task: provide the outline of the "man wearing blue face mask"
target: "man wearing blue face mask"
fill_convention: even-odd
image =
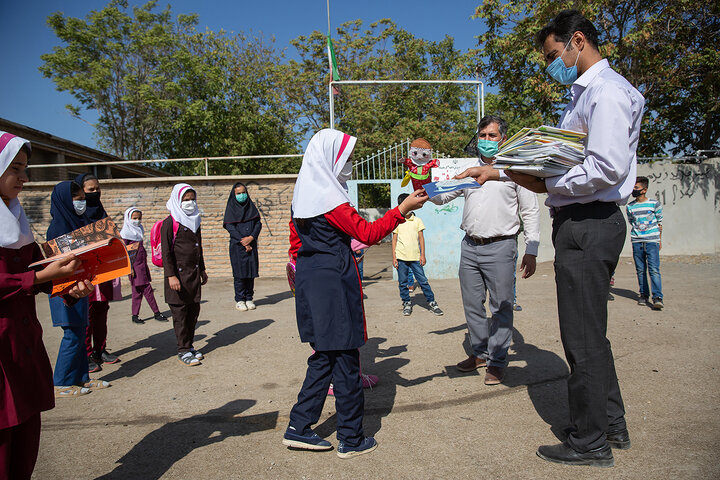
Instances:
[[[553,223],[552,237],[555,248],[555,265],[559,322],[562,342],[571,371],[568,381],[568,398],[570,417],[567,439],[561,444],[538,447],[537,455],[546,460],[564,464],[609,467],[615,465],[611,448],[628,449],[630,445],[624,410],[609,340],[606,336],[609,284],[625,240],[626,226],[618,205],[625,204],[632,192],[636,177],[636,153],[645,99],[626,79],[614,71],[598,51],[598,33],[594,26],[577,11],[567,10],[561,12],[535,35],[547,65],[547,73],[556,81],[570,86],[571,100],[562,114],[559,127],[587,133],[584,162],[563,175],[544,179],[507,171],[509,179],[538,193],[548,192],[546,205],[550,207]],[[504,174],[482,167],[464,172],[461,176],[474,176],[480,184],[490,180],[503,180]]]
[[[512,336],[515,274],[517,252],[517,235],[520,229],[520,217],[524,224],[525,250],[520,269],[526,279],[535,273],[537,252],[539,245],[539,209],[536,194],[512,182],[491,182],[481,188],[465,189],[439,195],[429,200],[437,204],[444,204],[461,195],[465,197],[461,228],[466,234],[462,241],[459,274],[462,298],[472,351],[468,358],[458,363],[456,368],[464,373],[487,366],[484,382],[487,386],[502,383],[508,362],[507,355]],[[491,165],[500,144],[506,140],[507,124],[501,117],[489,115],[482,118],[478,125],[478,139],[479,165]],[[486,313],[485,302],[488,296],[488,311]]]

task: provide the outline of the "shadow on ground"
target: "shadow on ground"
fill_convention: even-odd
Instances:
[[[121,480],[132,479],[155,480],[160,478],[176,463],[196,449],[219,443],[231,437],[248,435],[258,431],[273,430],[277,425],[278,411],[254,415],[236,417],[241,413],[256,404],[256,400],[238,399],[205,413],[166,424],[148,434],[135,445],[130,451],[117,461],[119,465],[112,471],[95,480]]]

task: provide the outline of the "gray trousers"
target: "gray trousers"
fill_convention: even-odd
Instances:
[[[513,321],[513,294],[515,259],[517,252],[517,240],[512,238],[484,245],[477,244],[472,238],[465,236],[462,242],[459,275],[464,310],[473,354],[487,360],[488,365],[505,368],[507,361],[507,353],[511,342]],[[489,302],[490,318],[486,315],[485,301],[489,292]]]

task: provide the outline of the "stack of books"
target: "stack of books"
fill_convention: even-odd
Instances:
[[[535,128],[523,128],[504,143],[495,158],[494,167],[498,169],[507,169],[540,177],[546,177],[562,175],[574,166],[584,163],[584,142],[586,137],[585,133],[545,126]]]

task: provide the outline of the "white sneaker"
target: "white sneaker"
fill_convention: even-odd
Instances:
[[[252,310],[256,309],[256,306],[252,300],[250,300],[245,302],[247,309]]]
[[[240,301],[236,303],[236,309],[240,311],[247,311],[248,309],[246,302],[242,301]]]

